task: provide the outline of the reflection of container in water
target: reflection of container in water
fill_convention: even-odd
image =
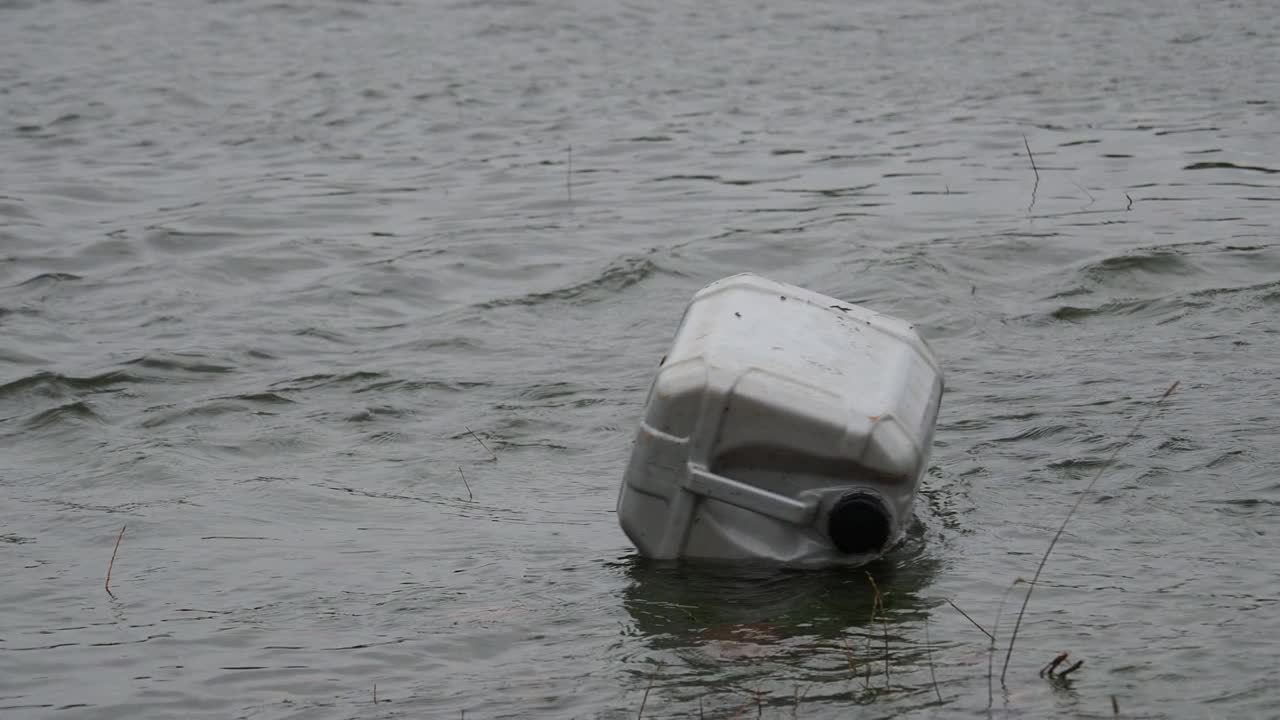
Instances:
[[[713,283],[696,294],[684,314],[671,347],[651,387],[617,504],[623,530],[643,555],[659,559],[760,560],[800,566],[857,565],[875,559],[898,541],[909,518],[919,479],[926,466],[943,388],[942,373],[932,352],[911,324],[810,291],[743,273]]]

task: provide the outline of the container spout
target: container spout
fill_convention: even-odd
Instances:
[[[854,492],[841,497],[834,505],[828,517],[827,532],[834,546],[841,552],[847,554],[877,553],[883,551],[892,534],[892,528],[888,510],[879,499],[865,492]]]

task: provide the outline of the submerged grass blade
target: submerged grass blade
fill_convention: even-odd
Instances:
[[[1032,152],[1030,148],[1028,140],[1024,132],[1023,137],[1024,143],[1035,177],[1031,199],[1028,209],[1028,214],[1032,211],[1036,202],[1037,195],[1040,178],[1037,166]]]
[[[477,434],[468,427],[464,425],[464,429],[481,445],[481,447],[491,455],[492,460],[496,461],[498,456],[491,450]]]
[[[652,688],[657,675],[661,669],[663,664],[662,662],[658,662],[650,676],[648,684],[645,689],[637,716],[638,720],[643,717],[644,710],[647,703],[647,699]]]
[[[461,466],[459,466],[458,469],[463,482],[468,492],[469,501],[473,501],[474,499],[472,492],[466,479]]]
[[[944,702],[937,682],[934,664],[932,659],[931,642],[929,635],[929,621],[927,613],[924,617],[925,639],[925,645],[932,684],[940,704]]]
[[[993,684],[993,661],[996,648],[996,636],[999,630],[1001,615],[1009,594],[1018,584],[1025,582],[1024,578],[1017,578],[1012,582],[1003,595],[998,608],[993,631],[990,635],[990,640],[988,656],[988,709],[992,708],[994,695]]]
[[[886,614],[884,608],[882,596],[874,577],[868,572],[865,573],[874,591],[873,622],[874,623],[875,608],[878,607],[880,611],[880,616],[884,633],[884,656],[886,683],[886,687],[891,683],[890,666],[889,633]]]

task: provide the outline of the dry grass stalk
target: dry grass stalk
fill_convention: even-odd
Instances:
[[[1091,200],[1088,207],[1096,203],[1096,199],[1092,195],[1086,188],[1075,181],[1070,179],[1070,182],[1083,192]]]
[[[1051,540],[1040,561],[1026,593],[1011,635],[1000,680],[1003,688],[1008,668],[1020,626],[1032,593],[1036,587],[1045,564],[1068,524],[1084,500],[1092,491],[1094,487],[1122,450],[1130,444],[1145,423],[1177,389],[1179,382],[1175,381],[1153,402],[1148,410],[1135,424],[1125,439],[1110,455],[1074,503]]]
[[[473,495],[462,469],[459,465],[458,470],[460,475],[465,486],[468,491],[469,501],[473,501]]]
[[[376,705],[378,703],[377,690],[377,685],[375,682],[373,685],[373,701]]]
[[[1022,136],[1024,140],[1024,144],[1037,182],[1038,182],[1040,177],[1038,172],[1038,168],[1035,162],[1033,154],[1029,146],[1029,142],[1024,132]]]
[[[798,710],[801,703],[808,692],[809,688],[806,687],[805,692],[801,694],[801,686],[797,685],[795,689],[795,701],[793,707],[793,718],[798,717]],[[701,704],[700,706],[700,718],[701,716]]]
[[[1078,670],[1085,662],[1081,660],[1076,662],[1066,669],[1061,672],[1055,677],[1060,679],[1064,678]]]
[[[866,652],[869,659],[871,656],[873,637],[871,631],[874,627],[877,607],[874,597],[871,612],[868,623],[869,626],[867,634],[867,647]],[[869,660],[866,664],[866,677],[864,681],[864,688],[869,690],[871,686],[871,681],[873,669],[872,663]]]
[[[1035,174],[1035,183],[1033,187],[1031,202],[1028,208],[1028,213],[1030,213],[1034,207],[1036,200],[1040,178],[1037,165],[1036,165],[1033,154],[1029,146],[1029,142],[1024,132],[1023,136],[1024,142],[1031,165]]]
[[[573,200],[572,193],[572,148],[570,144],[567,149],[566,176],[566,187],[569,205],[572,205]]]
[[[498,456],[489,448],[477,434],[465,425],[464,428],[481,446],[486,451],[490,453],[492,460],[496,461]]]
[[[1113,715],[1116,717],[1120,717],[1120,711],[1117,698],[1115,695],[1111,695],[1110,698],[1113,711]]]
[[[1047,673],[1051,675],[1056,668],[1069,657],[1069,652],[1063,651],[1047,664],[1039,671],[1038,675],[1042,677]]]
[[[856,672],[856,664],[853,653],[849,644],[847,638],[842,638],[842,643],[844,647],[846,657],[850,672],[851,677],[855,676]]]
[[[118,535],[108,566],[104,583],[104,588],[109,596],[114,597],[110,589],[110,581],[113,567],[123,535],[127,527],[126,523],[121,529]]]
[[[945,599],[945,601],[985,635],[994,641],[994,636],[982,626],[967,613],[949,599]]]

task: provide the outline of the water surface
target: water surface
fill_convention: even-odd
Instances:
[[[1114,698],[1126,717],[1272,717],[1276,703],[1277,440],[1280,184],[1280,17],[1269,3],[1134,2],[1116,8],[1051,2],[522,2],[11,0],[0,2],[0,582],[0,716],[122,718],[580,717],[677,717],[968,717],[1110,717]],[[705,570],[643,563],[626,543],[612,511],[647,385],[689,297],[704,283],[751,270],[917,321],[942,359],[949,384],[914,529],[904,546],[869,570],[884,598],[879,619],[867,574]],[[1118,457],[1063,536],[1029,608],[1004,688],[988,694],[988,638],[945,602],[950,599],[990,630],[1010,583],[1030,576],[1053,531],[1107,456]],[[1066,682],[1044,682],[1035,671],[1062,649],[1086,664]],[[1129,443],[1125,435],[1175,379],[1181,387]],[[127,524],[107,594],[102,583],[119,531]],[[1019,596],[1005,604],[998,632],[1007,638]]]

